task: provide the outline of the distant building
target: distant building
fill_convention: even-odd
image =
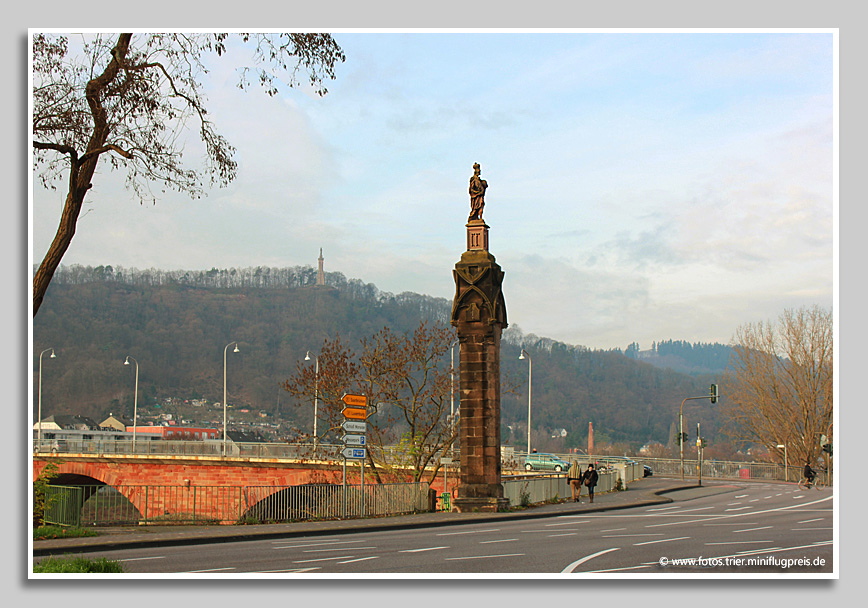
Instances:
[[[99,424],[100,429],[109,430],[111,429],[119,431],[125,431],[128,426],[132,427],[134,422],[122,416],[117,416],[110,414],[108,418],[107,418]]]
[[[100,425],[88,417],[76,415],[52,415],[33,425],[33,430],[37,430],[41,427],[42,431],[51,430],[71,430],[88,431],[93,430],[95,431],[100,429]]]
[[[218,430],[214,428],[184,427],[178,426],[147,426],[147,427],[137,427],[137,434],[155,435],[167,440],[193,440],[218,439]],[[132,426],[126,428],[127,432],[132,432]],[[223,437],[221,432],[220,437]]]

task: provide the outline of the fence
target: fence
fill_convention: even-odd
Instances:
[[[428,483],[396,483],[356,485],[312,484],[296,486],[123,486],[92,485],[72,487],[49,485],[46,496],[49,507],[46,512],[45,522],[63,525],[90,526],[144,524],[283,522],[354,517],[365,517],[417,512],[428,509]]]

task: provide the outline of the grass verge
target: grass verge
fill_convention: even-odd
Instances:
[[[67,528],[61,526],[51,525],[45,525],[33,529],[33,540],[57,539],[62,538],[74,538],[92,536],[98,536],[97,532],[89,529],[77,527]]]
[[[66,556],[59,558],[53,556],[33,564],[33,573],[124,573],[123,565],[119,562],[104,558],[92,559],[79,556]]]

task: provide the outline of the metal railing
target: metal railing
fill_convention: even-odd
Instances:
[[[129,485],[114,487],[106,485],[64,486],[48,486],[46,497],[48,506],[45,522],[63,525],[88,526],[189,523],[202,524],[264,523],[379,516],[427,511],[429,483],[396,483],[391,484],[342,485],[338,484],[310,484],[295,486],[173,486]]]

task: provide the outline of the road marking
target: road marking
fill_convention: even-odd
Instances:
[[[350,541],[337,541],[314,543],[310,543],[290,545],[275,546],[274,549],[301,548],[305,548],[317,546],[356,543],[365,542],[361,540],[352,540]],[[279,541],[272,541],[275,542],[281,542]]]
[[[351,555],[349,556],[342,556],[323,558],[312,559],[302,560],[293,561],[293,563],[308,563],[325,561],[329,561],[341,559],[350,559],[356,557]]]
[[[757,525],[757,522],[728,522],[724,523],[706,523],[702,526],[732,526],[753,525]]]
[[[743,498],[748,496],[750,495],[738,495],[733,498]]]
[[[491,532],[499,532],[501,529],[489,529],[485,530],[481,530],[458,532],[442,533],[438,533],[437,536],[459,535],[470,534],[482,533]]]
[[[753,499],[748,502],[756,502],[760,499]]]
[[[731,532],[736,533],[752,531],[767,529],[769,529],[773,527],[771,526],[765,526],[761,527],[753,528],[738,530],[734,530]]]
[[[801,528],[791,529],[791,531],[812,530],[833,530],[833,528],[831,527],[815,527],[811,528]]]
[[[752,540],[750,541],[736,541],[714,542],[707,542],[704,544],[708,546],[715,545],[724,545],[747,544],[761,544],[774,542],[769,540]]]
[[[634,534],[612,535],[607,535],[601,536],[604,538],[617,538],[624,537],[647,536],[662,536],[662,533],[638,533]]]
[[[224,568],[219,568],[207,569],[191,571],[186,571],[186,573],[198,573],[213,572],[220,571],[233,570],[236,568],[234,567],[222,567]]]
[[[347,561],[337,562],[339,564],[344,564],[356,562],[369,560],[372,559],[377,559],[380,557],[378,556],[368,556],[370,557],[366,557],[348,560]]]
[[[798,524],[802,524],[815,522],[817,521],[821,521],[825,518],[815,518],[817,519],[805,520],[797,522]]]
[[[638,543],[634,543],[634,546],[637,546],[651,544],[676,541],[681,540],[688,539],[691,537],[676,537],[678,538],[664,539],[659,539],[650,541],[646,541]]]
[[[733,503],[729,503],[725,506],[734,506],[739,505],[742,503],[740,502],[735,502]]]
[[[479,544],[486,544],[504,542],[511,542],[518,541],[518,539],[497,539],[499,540],[494,540],[482,541],[481,540]]]
[[[657,508],[650,508],[645,510],[646,512],[661,511],[676,509],[680,509],[682,507],[675,505],[677,506],[672,506]]]
[[[599,532],[607,532],[622,531],[628,529],[626,528],[618,528],[616,529],[612,529],[602,530]]]
[[[499,555],[491,555],[475,556],[459,557],[445,558],[446,561],[463,560],[478,559],[482,559],[504,557],[508,557],[523,556],[526,554],[501,554]]]
[[[571,533],[553,534],[547,536],[550,538],[554,537],[569,536],[573,536],[577,535],[577,532],[569,532]]]
[[[422,548],[407,550],[401,550],[398,552],[406,552],[410,553],[417,552],[421,552],[433,550],[447,549],[450,547],[444,546],[440,546],[436,547],[430,547]]]
[[[564,522],[560,523],[546,524],[547,527],[552,526],[573,525],[588,523],[591,521],[589,520],[585,520],[583,521],[574,521]]]
[[[756,555],[781,549],[781,547],[768,547],[768,548],[749,550],[747,550],[736,552],[736,555]]]
[[[321,569],[318,567],[309,567],[305,568],[284,569],[264,571],[259,571],[259,573],[302,573]]]
[[[609,549],[600,551],[596,553],[586,556],[575,561],[564,568],[560,573],[572,573],[575,568],[588,561],[594,558],[607,553],[614,551],[620,550],[619,546]]]
[[[725,512],[739,511],[741,510],[748,509],[751,507],[747,506],[741,506],[743,507],[739,507],[730,509],[725,509]]]
[[[324,549],[320,549],[306,550],[302,552],[304,553],[329,552],[332,551],[345,551],[347,547],[337,547],[339,548]],[[370,546],[368,547],[353,547],[352,550],[372,549],[376,549],[377,547]]]
[[[156,559],[165,559],[165,556],[154,556],[152,557],[129,558],[116,560],[119,561],[125,562],[130,561],[151,560]]]

